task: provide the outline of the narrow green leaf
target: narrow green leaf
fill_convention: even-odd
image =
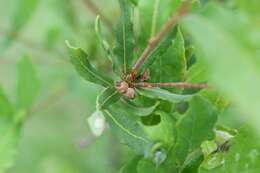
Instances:
[[[167,35],[158,45],[150,54],[147,58],[143,65],[142,66],[140,71],[141,73],[155,62],[156,59],[163,55],[164,55],[164,54],[172,44],[173,39],[176,33],[176,30],[174,29],[168,34]]]
[[[51,50],[53,50],[57,44],[60,38],[61,33],[61,29],[57,26],[54,26],[50,27],[46,33],[44,38],[43,43],[46,48],[46,49]]]
[[[115,31],[116,36],[116,40],[115,44],[114,53],[115,54],[114,63],[116,67],[117,73],[120,73],[121,71],[126,72],[131,66],[133,61],[134,43],[134,36],[132,20],[131,14],[132,12],[132,8],[133,8],[131,3],[130,0],[119,0],[119,2],[121,10],[121,15]]]
[[[39,92],[40,84],[38,79],[36,70],[29,57],[27,56],[25,56],[21,58],[17,65],[18,76],[17,89],[17,104],[20,109],[30,109],[30,108],[35,100]]]
[[[10,35],[5,37],[3,41],[0,49],[5,49],[9,47],[17,35],[16,34],[23,29],[28,22],[31,18],[36,10],[36,8],[39,2],[39,0],[15,0],[16,8],[13,15],[12,14],[10,30]]]
[[[156,102],[153,106],[145,107],[138,106],[133,104],[134,103],[128,102],[124,100],[122,104],[122,108],[124,108],[124,110],[125,110],[132,113],[133,114],[141,117],[146,116],[147,116],[153,113],[159,104],[161,102]]]
[[[21,122],[19,117],[25,117],[25,111],[20,111],[16,114],[8,117],[0,116],[0,132],[1,136],[0,145],[0,173],[3,173],[13,165],[17,151],[18,140],[19,140],[21,128]],[[18,118],[16,121],[16,117]]]
[[[152,141],[149,140],[143,128],[134,117],[129,114],[129,113],[122,110],[116,106],[114,106],[104,111],[104,116],[105,114],[106,119],[110,126],[112,130],[117,136],[121,142],[122,143],[127,145],[133,149],[138,154],[143,155],[147,155],[147,154],[149,150],[152,145]]]
[[[166,90],[161,89],[157,88],[150,88],[148,89],[141,89],[137,90],[138,92],[138,94],[151,98],[164,100],[167,101],[174,103],[182,101],[186,101],[190,100],[193,96],[194,95],[184,95],[174,94]]]
[[[113,80],[108,77],[102,74],[90,64],[87,54],[80,48],[76,48],[71,46],[67,40],[66,42],[67,46],[68,46],[71,59],[71,62],[74,66],[77,71],[85,80],[107,87],[108,86],[112,86],[113,84]]]
[[[98,38],[100,43],[101,43],[102,47],[104,50],[106,54],[106,55],[111,62],[113,66],[113,70],[116,71],[116,67],[114,63],[113,64],[114,59],[113,61],[114,56],[113,52],[109,44],[102,36],[101,25],[100,20],[100,16],[97,16],[95,23],[95,28],[96,34]]]
[[[113,87],[109,87],[105,89],[104,89],[101,94],[97,97],[97,109],[101,110],[104,109],[108,108],[108,107],[116,102],[120,99],[121,95],[117,90],[117,89]]]
[[[201,97],[197,96],[190,101],[189,109],[183,117],[179,121],[176,128],[177,130],[177,137],[175,146],[174,146],[170,155],[170,159],[168,160],[169,164],[175,164],[175,169],[180,170],[184,170],[187,164],[187,162],[191,162],[190,157],[192,153],[199,149],[202,142],[206,140],[210,140],[214,139],[214,134],[213,130],[217,119],[217,113],[213,106],[206,100]]]
[[[3,122],[3,119],[1,119],[0,126],[1,139],[0,142],[0,173],[3,173],[13,165],[14,160],[17,150],[17,145],[19,137],[19,132],[21,131],[12,124],[8,124],[8,122]]]
[[[12,105],[11,104],[5,95],[5,94],[1,86],[0,87],[0,116],[6,116],[12,114],[14,110],[13,109]]]

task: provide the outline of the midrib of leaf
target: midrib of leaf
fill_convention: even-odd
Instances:
[[[93,75],[93,76],[102,81],[110,86],[112,85],[104,79],[93,72],[87,68],[87,66],[81,61],[80,60],[80,65],[82,65],[85,70],[86,70]]]
[[[123,22],[123,47],[124,51],[123,49],[124,53],[124,72],[125,74],[127,69],[126,58],[126,35],[125,31],[126,33],[125,28],[125,19]]]
[[[126,133],[131,136],[142,141],[146,143],[149,143],[149,141],[144,138],[141,137],[134,134],[127,129],[118,122],[111,113],[107,110],[105,112],[107,113],[109,117],[113,120],[116,125]]]
[[[106,102],[112,97],[118,93],[118,91],[116,91],[113,93],[104,100],[104,102],[101,102],[103,103],[99,106],[102,107],[103,107],[103,104],[104,106]],[[106,91],[105,89],[104,91]]]

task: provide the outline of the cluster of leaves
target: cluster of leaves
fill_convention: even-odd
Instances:
[[[259,171],[257,164],[259,160],[259,144],[255,145],[255,149],[244,145],[245,135],[250,133],[242,128],[237,136],[237,131],[225,128],[217,125],[218,116],[229,106],[229,101],[220,95],[216,89],[209,88],[202,91],[195,89],[141,89],[135,88],[137,95],[134,100],[130,100],[119,93],[115,86],[119,80],[124,80],[124,75],[131,72],[131,68],[152,35],[180,5],[183,1],[158,1],[159,5],[154,1],[140,0],[137,5],[129,0],[119,0],[121,15],[115,30],[116,39],[113,50],[109,44],[102,36],[99,17],[96,22],[96,31],[101,44],[112,64],[114,80],[90,64],[87,54],[81,49],[73,47],[68,44],[72,63],[82,77],[91,82],[101,85],[106,89],[97,97],[97,111],[100,116],[104,116],[110,127],[122,143],[127,145],[134,150],[137,155],[119,171],[123,173],[136,172],[202,172],[214,171],[218,172]],[[256,1],[249,2],[243,12],[230,9],[238,9],[245,6],[242,1],[233,1],[232,6],[228,5],[224,8],[217,4],[197,1],[193,3],[192,13],[185,18],[165,36],[150,54],[141,68],[141,74],[148,68],[151,73],[149,82],[208,82],[231,98],[235,102],[248,110],[256,115],[259,114],[259,97],[255,92],[254,86],[243,80],[254,79],[258,86],[259,75],[257,67],[250,63],[259,61],[253,55],[257,56],[256,38],[260,35],[253,22],[257,18],[251,18],[248,13]],[[243,76],[238,76],[236,71],[229,68],[236,62],[238,68],[243,71]],[[138,8],[139,20],[135,19],[134,8]],[[246,163],[239,163],[248,157],[252,159]],[[239,85],[241,88],[251,90],[242,94]],[[222,51],[217,48],[218,44],[226,49]],[[249,102],[247,98],[256,98],[257,102],[253,99]],[[161,17],[155,15],[159,12]],[[255,34],[251,37],[247,34]],[[244,151],[238,153],[240,149]]]
[[[17,89],[16,93],[17,97],[16,100],[17,100],[16,104],[12,104],[9,100],[1,87],[0,88],[0,132],[1,136],[0,145],[0,173],[4,172],[13,164],[17,149],[22,127],[24,122],[29,114],[34,101],[39,91],[39,83],[34,66],[32,64],[28,56],[23,56],[17,64],[17,81]]]

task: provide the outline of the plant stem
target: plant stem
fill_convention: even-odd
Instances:
[[[93,2],[91,1],[93,0],[84,0],[85,5],[86,5],[93,14],[98,15],[99,15],[101,19],[105,24],[110,31],[111,32],[113,32],[113,26],[111,22],[102,12],[97,5]]]
[[[146,59],[149,55],[156,47],[164,37],[180,19],[188,13],[190,6],[190,2],[187,0],[188,1],[184,1],[181,6],[177,11],[177,12],[172,15],[170,19],[166,22],[157,35],[153,37],[150,39],[148,44],[144,51],[135,64],[132,69],[132,71],[137,72]]]
[[[36,42],[34,42],[30,40],[20,37],[20,33],[18,32],[11,32],[1,27],[0,28],[0,35],[3,35],[13,39],[18,42],[27,47],[31,49],[34,49],[43,53],[45,53],[52,54],[56,56],[63,57],[65,56],[65,54],[59,51],[53,51],[51,52],[45,48],[40,44]]]
[[[139,83],[132,83],[133,86],[139,88],[159,88],[163,87],[174,88],[186,88],[197,89],[201,89],[208,88],[208,85],[204,83],[199,84],[187,83],[183,82],[169,83],[154,83],[143,82]]]

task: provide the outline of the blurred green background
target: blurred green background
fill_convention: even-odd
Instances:
[[[15,103],[16,94],[15,94],[17,78],[16,62],[24,55],[30,56],[37,70],[41,85],[40,94],[34,104],[32,112],[23,126],[21,138],[19,142],[18,156],[14,165],[7,173],[83,173],[112,173],[117,172],[124,162],[130,159],[133,153],[127,148],[121,145],[108,129],[102,136],[97,138],[93,136],[87,123],[87,119],[95,110],[96,96],[100,92],[101,88],[96,85],[86,82],[76,73],[69,60],[65,45],[65,40],[69,40],[74,45],[82,47],[88,54],[94,64],[103,70],[109,73],[111,68],[104,56],[104,51],[98,43],[94,29],[95,18],[101,11],[101,17],[103,20],[103,34],[112,42],[113,35],[111,28],[116,22],[119,12],[117,0],[92,0],[100,9],[100,11],[86,0],[0,0],[0,84],[6,92],[11,101]],[[240,130],[245,124],[249,122],[249,116],[243,114],[237,108],[240,106],[232,105],[219,116],[219,123]],[[255,136],[259,137],[259,130],[257,135],[251,132],[251,136]],[[21,2],[26,2],[26,6],[21,5]],[[246,141],[250,144],[256,141]],[[215,42],[211,44],[215,47]],[[253,120],[259,120],[258,117]]]
[[[21,28],[17,30],[13,28],[13,22],[17,13],[19,7],[20,0],[0,0],[0,45],[9,36],[10,42],[8,48],[4,48],[0,55],[0,83],[13,103],[15,102],[16,76],[17,76],[16,65],[17,60],[26,54],[30,56],[37,69],[39,78],[41,83],[40,95],[34,105],[34,111],[27,120],[24,125],[18,151],[18,155],[14,167],[7,172],[13,173],[27,173],[31,172],[44,173],[73,173],[90,172],[101,173],[105,172],[109,173],[116,172],[122,165],[123,158],[127,159],[126,154],[130,157],[128,149],[122,147],[110,132],[106,131],[101,137],[97,138],[92,136],[87,123],[87,118],[95,109],[95,104],[96,94],[102,89],[93,84],[86,82],[78,76],[70,63],[69,63],[64,41],[68,39],[79,45],[89,52],[90,56],[94,60],[103,55],[100,47],[95,44],[96,37],[94,33],[94,23],[96,15],[96,11],[89,8],[84,0],[39,0],[34,11],[31,7],[24,10],[32,13],[29,19],[25,22]],[[94,3],[102,8],[102,12],[109,19],[114,20],[118,13],[118,5],[116,0],[99,0]],[[96,65],[105,66],[106,62],[101,62],[95,61]],[[108,36],[112,36],[109,30],[104,30]],[[34,2],[31,0],[27,0],[29,5]]]

